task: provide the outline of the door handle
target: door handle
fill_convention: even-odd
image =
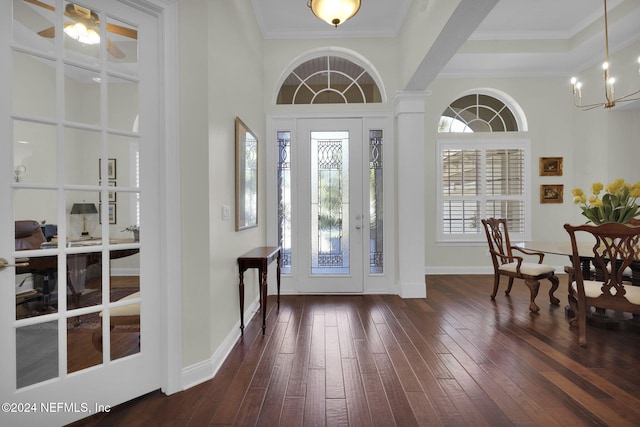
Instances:
[[[10,264],[6,259],[2,258],[0,258],[0,270],[2,270],[8,267],[25,267],[29,266],[28,258],[25,258],[17,259],[15,264]]]

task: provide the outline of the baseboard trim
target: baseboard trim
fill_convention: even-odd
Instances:
[[[183,391],[209,380],[213,378],[220,368],[240,337],[240,321],[238,320],[231,331],[216,350],[212,356],[208,359],[182,369],[181,380],[181,385]],[[249,323],[254,315],[259,309],[259,298],[256,298],[245,311],[244,315],[245,321],[245,325]]]
[[[483,266],[445,266],[441,267],[439,266],[435,267],[433,266],[425,267],[425,275],[440,275],[463,274],[493,274],[493,267],[490,265],[485,267]]]
[[[425,267],[425,275],[451,275],[480,274],[493,275],[494,271],[492,266],[480,267],[481,266],[465,267],[452,266],[448,267]],[[564,266],[555,266],[555,274],[564,274]]]

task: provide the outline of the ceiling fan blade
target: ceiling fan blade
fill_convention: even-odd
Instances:
[[[107,38],[106,41],[107,45],[106,46],[108,52],[115,58],[120,59],[125,57],[125,55],[111,40]]]
[[[37,34],[43,37],[48,38],[54,38],[55,36],[55,27],[53,26],[50,27],[45,29],[38,32]]]
[[[28,3],[47,9],[53,12],[55,11],[55,7],[37,0],[23,0],[27,3]]]
[[[108,23],[107,24],[107,31],[111,33],[115,34],[134,39],[137,39],[137,30],[131,28],[125,27],[119,25]]]

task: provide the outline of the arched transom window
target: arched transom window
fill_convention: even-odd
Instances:
[[[377,84],[370,74],[361,66],[345,58],[337,56],[327,56],[323,55],[304,62],[296,67],[287,77],[280,88],[277,98],[277,104],[322,104],[375,103],[381,102],[381,94]]]
[[[476,92],[468,95],[463,96],[451,103],[442,114],[438,128],[438,133],[479,132],[506,132],[519,130],[515,115],[507,106],[504,102],[492,96]]]

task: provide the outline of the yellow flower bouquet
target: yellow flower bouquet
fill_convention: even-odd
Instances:
[[[597,225],[610,222],[625,223],[636,216],[640,215],[640,206],[636,203],[636,199],[640,197],[640,181],[633,185],[628,184],[622,179],[616,179],[614,182],[606,186],[599,182],[594,183],[591,188],[592,195],[589,200],[581,188],[574,188],[572,191],[574,204],[579,204],[582,210],[582,214],[591,222]],[[604,189],[604,195],[600,196]]]

